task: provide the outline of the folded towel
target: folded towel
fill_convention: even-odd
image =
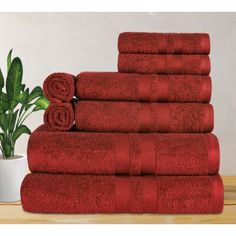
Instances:
[[[24,210],[37,213],[157,213],[170,214],[219,213],[223,211],[223,186],[222,181],[219,175],[211,176],[166,176],[158,177],[150,176],[140,177],[118,176],[68,175],[33,173],[26,176],[22,184],[21,191],[21,202]]]
[[[211,96],[211,78],[208,76],[184,75],[163,75],[145,74],[145,75],[129,73],[105,72],[82,72],[77,76],[76,83],[76,95],[79,99],[90,100],[103,100],[138,101],[161,102],[198,102],[209,103]]]
[[[44,113],[44,122],[47,126],[48,127],[53,130],[62,130],[60,131],[66,130],[70,130],[72,127],[74,123],[74,105],[71,103],[51,103]]]
[[[173,55],[167,54],[169,55],[153,54],[119,54],[118,61],[118,71],[121,72],[130,73],[165,74],[179,74],[202,75],[209,75],[211,66],[209,57],[206,55]]]
[[[43,90],[45,95],[51,102],[55,102],[62,101],[69,102],[73,98],[75,91],[75,78],[73,75],[65,73],[54,73],[50,75],[49,75],[44,82],[43,86]]]
[[[213,131],[213,108],[211,104],[189,103],[152,103],[130,102],[83,101],[77,103],[75,110],[75,122],[77,129],[82,131],[115,132],[159,132],[176,133],[209,132]]]
[[[63,173],[72,174],[118,174],[139,175],[144,174],[167,175],[205,175],[218,173],[219,167],[219,144],[216,136],[212,134],[138,134],[132,133],[128,134],[120,133],[95,133],[77,132],[67,131],[69,132],[51,131],[46,126],[41,126],[34,131],[30,137],[28,144],[28,157],[29,167],[32,172]]]
[[[118,44],[118,48],[120,53],[157,53],[178,54],[210,54],[210,39],[208,33],[155,33],[133,32],[124,32],[119,35]]]

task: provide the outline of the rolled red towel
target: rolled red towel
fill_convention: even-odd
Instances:
[[[28,144],[28,157],[29,167],[32,172],[63,173],[72,174],[116,174],[139,175],[145,174],[164,175],[205,175],[218,173],[219,167],[219,144],[216,136],[212,134],[159,134],[155,133],[151,134],[140,134],[132,133],[128,134],[120,133],[69,132],[61,132],[51,131],[43,125],[36,130],[31,134]]]
[[[66,73],[53,73],[46,78],[43,85],[43,90],[46,97],[52,102],[58,102],[62,101],[67,102],[71,101],[74,95],[75,91],[75,78],[73,75]]]
[[[142,176],[134,177],[109,175],[111,176],[77,175],[69,175],[35,173],[26,175],[21,187],[21,201],[24,211],[39,213],[139,213],[185,214],[216,213],[221,213],[223,209],[224,196],[222,180],[219,175],[207,176],[163,176],[159,177],[149,176]]]
[[[164,55],[158,54],[119,54],[118,61],[118,71],[127,73],[156,74],[178,74],[201,75],[209,75],[211,67],[209,57],[206,55],[172,55],[168,54]]]
[[[120,53],[155,53],[176,54],[210,54],[210,36],[206,33],[159,33],[137,32],[124,32],[119,35],[118,44],[118,48]]]
[[[103,100],[138,101],[161,102],[193,102],[208,103],[211,98],[211,78],[208,76],[184,75],[165,75],[145,74],[145,75],[129,73],[105,72],[83,72],[77,75],[76,84],[76,95],[79,99],[90,100]]]
[[[75,122],[77,129],[85,131],[112,132],[152,132],[177,133],[212,132],[214,124],[213,113],[213,108],[211,104],[189,103],[152,103],[130,102],[81,101],[76,105],[75,112]]]
[[[60,130],[62,131],[71,129],[74,123],[74,108],[72,103],[51,103],[47,109],[45,110],[44,117],[44,122],[46,125],[48,127],[53,130]]]

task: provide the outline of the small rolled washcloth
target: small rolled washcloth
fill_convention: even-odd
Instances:
[[[66,73],[53,73],[46,78],[43,85],[43,90],[46,97],[52,102],[67,102],[71,101],[74,96],[75,90],[75,78],[73,75]]]
[[[62,131],[69,130],[71,129],[74,123],[74,105],[71,103],[51,103],[47,109],[45,110],[44,117],[44,122],[46,125],[48,127],[53,130],[58,130]]]

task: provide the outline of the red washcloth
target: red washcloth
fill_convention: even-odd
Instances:
[[[28,157],[29,167],[32,172],[65,173],[70,174],[118,174],[139,175],[144,174],[167,175],[205,175],[218,173],[219,167],[219,144],[216,136],[212,134],[140,134],[132,133],[128,134],[120,133],[96,133],[74,132],[70,131],[66,132],[57,132],[48,130],[45,126],[40,126],[30,137],[28,144]]]
[[[60,130],[62,131],[71,129],[74,123],[74,108],[72,103],[51,103],[44,113],[44,122],[47,126],[48,127],[53,130]]]
[[[118,61],[118,71],[127,73],[156,74],[178,74],[201,75],[209,75],[211,67],[209,57],[206,55],[173,55],[167,54],[169,55],[153,54],[119,54]]]
[[[21,187],[21,200],[24,211],[39,213],[145,213],[180,214],[221,213],[223,209],[223,186],[222,181],[219,175],[211,176],[164,176],[160,177],[148,176],[143,177],[115,176],[74,175],[42,174],[33,173],[26,176]]]
[[[137,101],[160,102],[193,102],[208,103],[211,98],[211,78],[208,76],[184,75],[165,75],[145,74],[145,75],[129,73],[105,72],[82,72],[77,76],[76,83],[76,95],[79,99],[90,100],[104,100]]]
[[[208,33],[156,33],[134,32],[124,32],[119,35],[118,44],[118,48],[120,53],[155,53],[176,54],[210,54],[210,39]]]
[[[117,102],[85,101],[81,101],[76,105],[75,112],[75,123],[78,130],[104,132],[157,132],[178,133],[211,132],[213,129],[213,108],[211,104],[189,103],[152,103],[130,102]]]
[[[74,95],[75,91],[75,78],[73,75],[65,73],[53,73],[46,78],[43,85],[43,90],[46,97],[52,102],[58,102],[62,101],[67,102],[71,101]]]

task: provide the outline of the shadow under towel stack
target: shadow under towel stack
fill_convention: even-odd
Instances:
[[[41,213],[147,213],[180,214],[220,213],[223,209],[223,185],[219,172],[220,155],[218,139],[212,132],[214,126],[213,107],[209,104],[211,96],[210,60],[208,55],[210,51],[210,40],[208,34],[175,34],[153,33],[121,33],[118,42],[119,55],[118,62],[118,72],[82,72],[75,77],[65,73],[54,73],[46,79],[44,85],[44,93],[52,102],[44,115],[44,124],[37,128],[30,137],[28,145],[28,156],[29,166],[32,173],[26,176],[21,189],[22,205],[25,211]]]

